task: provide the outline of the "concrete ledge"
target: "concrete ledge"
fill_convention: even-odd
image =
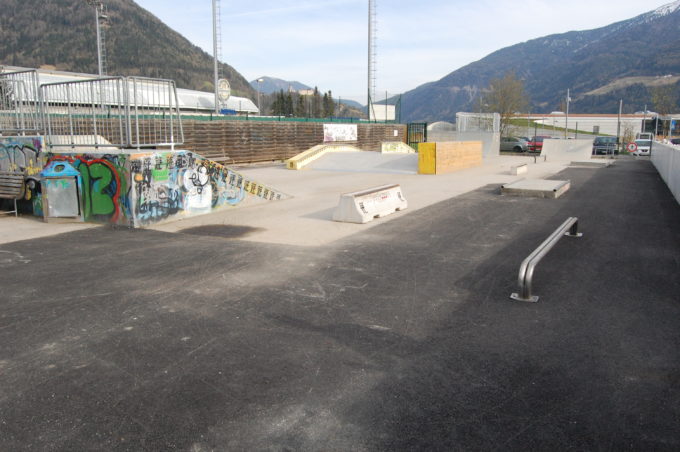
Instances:
[[[585,167],[597,168],[608,167],[614,165],[615,160],[611,159],[604,160],[603,158],[599,160],[591,160],[573,161],[569,164],[572,166]]]
[[[505,195],[525,197],[532,197],[556,199],[570,189],[570,181],[547,180],[537,179],[525,179],[508,184],[501,185],[501,194]]]
[[[528,166],[525,162],[524,164],[522,164],[511,166],[510,173],[512,175],[517,175],[524,174],[528,172]]]

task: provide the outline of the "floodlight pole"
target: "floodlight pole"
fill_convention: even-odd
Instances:
[[[86,0],[88,4],[94,8],[95,14],[96,34],[97,46],[98,74],[102,77],[104,74],[102,53],[101,32],[100,17],[103,12],[103,3],[98,0]]]
[[[219,99],[218,95],[219,69],[218,54],[217,27],[217,0],[212,0],[213,22],[213,44],[214,66],[214,95],[215,113],[219,115]]]

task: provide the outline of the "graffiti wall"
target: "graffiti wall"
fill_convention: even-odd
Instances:
[[[26,136],[6,137],[0,136],[0,170],[5,171],[20,171],[25,172],[27,176],[33,176],[38,174],[42,169],[44,165],[44,141],[42,137],[36,136]]]
[[[39,179],[39,174],[45,164],[44,139],[39,136],[0,136],[0,171],[8,171],[23,172],[27,181],[24,199],[28,201],[31,206],[35,215],[42,215],[42,201],[39,189],[39,183],[30,181]]]
[[[264,185],[248,179],[235,171],[188,151],[169,151],[163,152],[103,154],[57,154],[49,156],[49,160],[68,160],[82,175],[81,199],[84,221],[102,222],[141,227],[169,219],[204,214],[221,207],[237,205],[250,195],[269,200],[278,200],[284,198],[284,194]]]

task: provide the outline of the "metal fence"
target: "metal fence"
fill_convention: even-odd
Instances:
[[[497,113],[474,113],[460,112],[456,114],[456,126],[458,132],[500,132],[500,115]]]
[[[4,134],[32,134],[41,133],[43,129],[43,118],[39,95],[37,70],[29,70],[14,72],[0,73],[0,131]]]
[[[107,77],[95,79],[45,84],[39,86],[46,120],[46,142],[49,147],[92,147],[96,149],[117,148],[141,148],[163,146],[172,146],[183,143],[184,139],[176,89],[174,81],[133,77]]]

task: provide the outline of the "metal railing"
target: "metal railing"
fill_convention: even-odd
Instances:
[[[42,132],[44,127],[42,111],[39,94],[37,70],[0,73],[0,131],[4,134],[37,134]]]
[[[46,142],[49,147],[70,147],[119,148],[124,149],[163,146],[172,146],[183,143],[184,138],[176,89],[174,81],[133,77],[106,77],[94,79],[45,84],[40,86],[46,121]]]
[[[533,302],[537,302],[539,297],[532,294],[532,281],[535,267],[563,236],[576,237],[582,237],[582,234],[578,232],[578,217],[570,217],[528,256],[522,263],[520,267],[518,276],[519,292],[511,294],[510,298],[518,301]]]

